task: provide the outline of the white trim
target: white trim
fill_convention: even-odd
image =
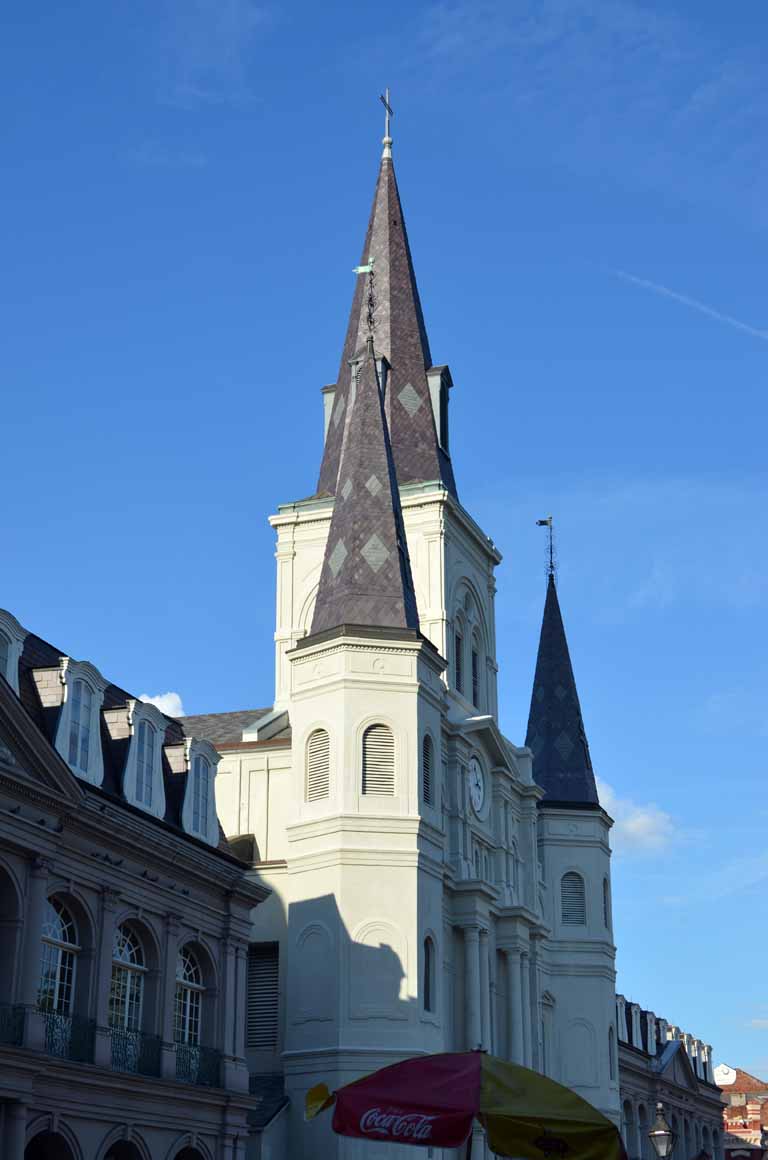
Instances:
[[[186,768],[184,800],[182,810],[182,825],[186,832],[213,847],[219,846],[219,824],[216,807],[216,794],[215,783],[220,755],[209,741],[196,738],[187,738],[185,745],[185,764]],[[210,764],[210,791],[208,797],[208,812],[205,835],[196,831],[193,826],[194,810],[194,788],[193,777],[194,759],[198,756],[203,757]]]
[[[163,714],[156,706],[140,700],[130,699],[127,703],[127,718],[130,731],[130,742],[123,774],[123,793],[130,803],[155,817],[161,818],[165,816],[166,805],[163,773],[162,769],[163,749],[168,722]],[[149,805],[139,800],[137,795],[139,727],[143,721],[155,729],[155,744],[152,777],[152,788],[151,801]]]
[[[8,641],[8,652],[7,671],[2,674],[17,694],[19,690],[18,683],[18,667],[23,648],[24,641],[28,633],[12,614],[6,610],[0,608],[0,632]]]
[[[69,742],[72,703],[71,690],[75,681],[82,680],[89,688],[92,695],[89,728],[88,767],[85,771],[77,766],[69,765],[76,777],[95,785],[101,785],[104,775],[103,756],[101,738],[101,714],[104,692],[109,683],[89,661],[74,661],[71,657],[61,656],[59,667],[59,679],[63,687],[63,696],[56,736],[55,747],[68,764]]]

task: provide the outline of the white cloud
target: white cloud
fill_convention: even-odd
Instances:
[[[628,798],[620,798],[608,783],[597,778],[598,793],[602,805],[614,820],[612,835],[612,847],[617,854],[648,854],[657,852],[668,846],[674,834],[674,824],[671,816],[653,803],[639,804]]]
[[[139,699],[144,702],[155,705],[160,711],[172,717],[180,717],[185,715],[185,713],[180,695],[178,693],[169,691],[161,694],[154,695],[142,694]]]
[[[167,103],[186,108],[215,104],[243,104],[253,99],[249,81],[251,70],[250,56],[257,30],[264,22],[266,11],[251,0],[166,0],[168,31],[162,62],[161,97]]]

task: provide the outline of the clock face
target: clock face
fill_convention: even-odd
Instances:
[[[483,806],[485,797],[485,781],[482,769],[477,759],[473,757],[470,762],[469,771],[469,779],[470,801],[475,812],[479,814]]]

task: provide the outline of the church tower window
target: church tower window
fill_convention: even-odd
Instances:
[[[586,925],[586,896],[584,879],[579,873],[571,871],[563,875],[561,882],[561,920],[564,925]]]
[[[367,728],[363,736],[362,787],[363,794],[392,796],[395,792],[394,775],[394,738],[390,728],[382,724],[374,724]]]
[[[432,938],[428,936],[424,939],[423,978],[423,1006],[425,1012],[433,1012],[435,1008],[435,946]]]
[[[316,729],[311,734],[307,743],[306,785],[306,800],[311,802],[328,798],[329,794],[330,759],[330,746],[329,735],[325,729]]]
[[[455,685],[456,689],[459,693],[463,693],[464,689],[463,666],[463,636],[457,627],[454,636],[454,655]]]
[[[610,929],[610,890],[607,877],[603,879],[603,910],[604,924],[606,929]]]
[[[423,799],[426,805],[431,805],[433,802],[433,745],[431,736],[426,733],[423,740],[422,753],[422,777]]]
[[[472,644],[471,663],[472,693],[472,702],[475,707],[480,708],[480,666],[479,647],[476,638],[473,638]]]

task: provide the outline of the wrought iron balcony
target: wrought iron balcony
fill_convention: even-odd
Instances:
[[[23,1040],[24,1026],[24,1008],[20,1006],[0,1005],[0,1043],[12,1046],[20,1046]]]
[[[175,1047],[176,1051],[176,1078],[187,1083],[209,1086],[220,1086],[221,1058],[221,1053],[214,1049],[197,1045],[177,1043]]]
[[[114,1070],[150,1076],[159,1076],[161,1069],[161,1040],[159,1036],[122,1028],[112,1027],[110,1031],[111,1043],[111,1065]]]
[[[95,1022],[76,1016],[66,1016],[56,1012],[42,1011],[45,1028],[45,1051],[51,1055],[77,1062],[92,1063],[94,1050]]]

